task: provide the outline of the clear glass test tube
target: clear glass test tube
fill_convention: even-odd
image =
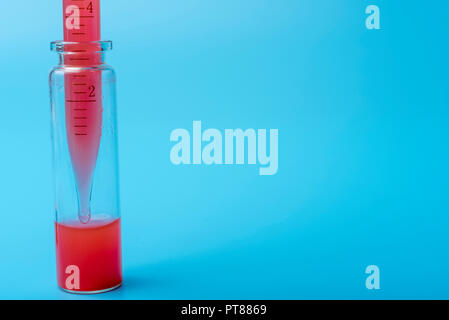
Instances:
[[[98,293],[111,290],[121,285],[122,280],[121,233],[117,137],[116,84],[116,77],[113,68],[105,64],[105,52],[113,48],[110,41],[85,42],[81,43],[57,41],[51,43],[51,49],[59,55],[59,63],[50,71],[49,82],[50,86],[54,184],[57,273],[58,284],[63,290],[75,293]]]

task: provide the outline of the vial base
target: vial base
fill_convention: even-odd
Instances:
[[[121,287],[122,283],[119,284],[113,287],[101,290],[93,291],[82,291],[70,290],[63,287],[58,286],[62,291],[73,294],[88,295],[92,295],[104,293],[112,291]]]

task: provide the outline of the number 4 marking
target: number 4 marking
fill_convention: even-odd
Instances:
[[[91,13],[93,13],[93,6],[91,1],[87,7],[87,10]]]

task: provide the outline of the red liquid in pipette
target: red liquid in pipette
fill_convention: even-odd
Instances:
[[[69,150],[77,185],[79,208],[79,221],[59,222],[55,223],[56,233],[56,248],[58,283],[63,289],[81,292],[89,292],[102,291],[118,286],[122,280],[121,248],[120,235],[120,219],[99,221],[91,218],[90,207],[90,197],[93,175],[95,168],[101,139],[102,117],[102,104],[101,71],[93,68],[101,62],[100,45],[96,48],[91,42],[100,40],[100,0],[63,0],[64,14],[64,41],[77,43],[66,46],[69,52],[76,53],[64,55],[65,65],[73,68],[73,72],[68,72],[65,77],[66,123],[66,127]]]
[[[84,224],[78,221],[74,221],[69,223],[56,223],[56,241],[57,255],[58,283],[60,287],[68,290],[84,292],[93,292],[113,288],[121,284],[122,280],[121,250],[120,227],[120,219],[99,221],[91,220],[88,224]]]
[[[63,0],[64,18],[64,41],[78,43],[67,47],[72,54],[65,55],[65,65],[84,69],[75,69],[72,74],[67,74],[65,80],[66,124],[69,150],[77,184],[79,207],[79,217],[82,222],[88,222],[90,218],[90,198],[93,174],[95,168],[100,144],[102,120],[102,110],[101,71],[89,69],[101,63],[101,54],[95,51],[96,47],[86,43],[100,40],[100,0]]]

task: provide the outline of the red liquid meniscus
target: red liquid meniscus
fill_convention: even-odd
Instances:
[[[92,220],[87,224],[76,221],[68,223],[55,223],[56,233],[56,249],[58,281],[58,285],[65,290],[81,292],[97,292],[113,288],[119,286],[122,281],[121,245],[120,232],[120,218],[95,221],[97,220]]]

